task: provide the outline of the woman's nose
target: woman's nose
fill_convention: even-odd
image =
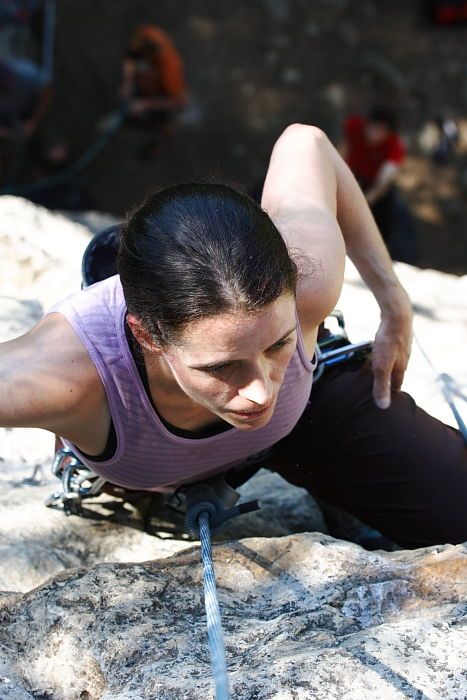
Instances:
[[[270,403],[273,397],[273,385],[266,373],[258,372],[250,378],[248,382],[238,389],[238,395],[253,402],[258,405],[264,407]]]

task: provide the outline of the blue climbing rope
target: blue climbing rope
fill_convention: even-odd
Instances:
[[[190,536],[201,539],[201,557],[203,565],[204,590],[208,637],[216,696],[216,700],[230,700],[230,694],[227,671],[225,648],[212,556],[211,533],[217,533],[225,521],[241,514],[258,510],[260,506],[257,500],[239,504],[228,509],[214,493],[209,498],[204,494],[200,500],[196,494],[197,484],[193,484],[193,498],[188,497],[188,504],[185,521],[186,528]]]
[[[203,566],[204,590],[208,637],[216,695],[216,700],[229,700],[230,696],[225,651],[219,604],[217,595],[215,575],[213,566],[211,540],[209,521],[209,513],[205,511],[199,515],[199,529],[201,545],[201,555]]]

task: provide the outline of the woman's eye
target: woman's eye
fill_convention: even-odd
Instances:
[[[292,342],[292,338],[289,337],[280,341],[279,341],[270,348],[272,350],[276,350],[280,349],[284,347]]]
[[[214,374],[219,373],[231,366],[228,364],[222,364],[220,365],[212,366],[204,369],[203,371],[208,373],[209,374]]]

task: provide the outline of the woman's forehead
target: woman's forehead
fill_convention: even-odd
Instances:
[[[294,328],[296,320],[295,311],[295,299],[291,294],[283,295],[273,302],[262,309],[254,313],[238,310],[232,313],[222,313],[192,322],[183,330],[178,347],[182,352],[212,351],[213,353],[243,351],[250,346],[261,346],[268,347]]]

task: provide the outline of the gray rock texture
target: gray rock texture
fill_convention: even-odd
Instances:
[[[337,699],[360,700],[368,695],[376,700],[428,699],[433,700],[463,700],[467,695],[467,678],[465,673],[467,549],[461,545],[387,554],[367,552],[358,547],[316,533],[276,538],[256,538],[215,546],[214,551],[232,694],[236,700]],[[198,551],[189,551],[165,560],[134,564],[107,564],[64,571],[29,593],[5,596],[0,603],[0,697],[69,700],[207,699],[213,697]]]

